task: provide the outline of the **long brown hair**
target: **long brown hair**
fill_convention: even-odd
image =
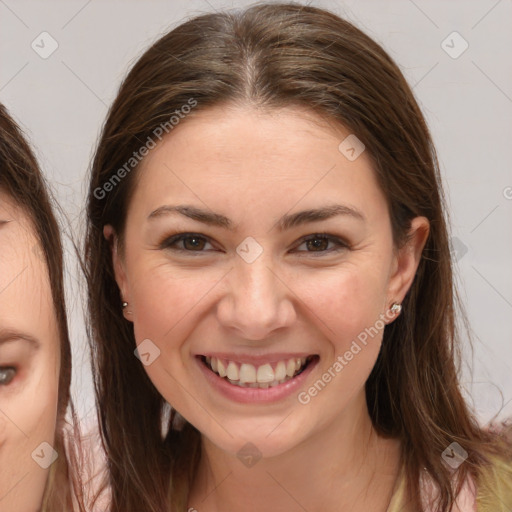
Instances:
[[[48,186],[40,170],[36,159],[19,126],[9,114],[4,106],[0,103],[0,186],[29,217],[40,245],[48,271],[55,312],[59,331],[60,359],[60,368],[58,390],[57,426],[54,447],[59,456],[50,469],[41,511],[61,512],[71,510],[72,504],[70,481],[74,479],[69,471],[70,467],[64,440],[64,431],[66,424],[65,416],[70,406],[72,419],[74,415],[70,399],[71,365],[71,352],[64,298],[63,257],[61,237],[58,223],[54,214]]]
[[[297,105],[351,131],[365,144],[388,204],[396,247],[404,243],[412,217],[425,216],[432,227],[413,284],[403,303],[403,314],[385,329],[381,352],[366,385],[367,406],[375,429],[382,435],[401,439],[408,494],[414,510],[421,510],[419,472],[425,467],[440,491],[437,511],[448,512],[467,474],[478,477],[479,471],[505,448],[505,440],[482,429],[460,393],[458,378],[460,355],[456,325],[457,296],[454,289],[447,219],[437,157],[428,127],[411,90],[397,65],[380,46],[350,23],[325,10],[295,3],[267,3],[240,10],[201,15],[181,24],[154,43],[133,66],[121,86],[104,125],[92,165],[87,209],[88,221],[85,248],[94,379],[102,434],[108,457],[113,512],[186,510],[188,489],[199,457],[199,432],[187,423],[181,432],[170,429],[164,437],[160,432],[165,402],[134,355],[135,342],[132,325],[123,318],[119,291],[115,282],[109,246],[102,233],[104,224],[111,224],[122,241],[127,209],[136,183],[137,165],[129,159],[171,115],[192,100],[197,103],[191,115],[214,106],[233,104],[270,110]],[[457,472],[457,489],[452,488],[452,476],[440,455],[453,442],[459,443],[469,454]]]

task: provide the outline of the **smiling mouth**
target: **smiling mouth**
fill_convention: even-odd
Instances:
[[[240,387],[265,389],[283,384],[293,379],[299,375],[315,360],[319,358],[318,354],[300,358],[291,358],[273,363],[267,363],[257,366],[246,363],[239,363],[215,357],[204,356],[200,356],[201,362],[211,371],[231,384]]]

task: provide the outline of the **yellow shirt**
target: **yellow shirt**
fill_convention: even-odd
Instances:
[[[501,459],[494,457],[491,465],[482,467],[476,485],[472,478],[468,479],[461,490],[452,509],[452,512],[512,512],[512,462],[506,463]],[[403,464],[402,466],[395,490],[387,512],[418,512],[406,510],[404,501],[405,497],[406,481]],[[432,504],[437,494],[432,481],[428,475],[423,474],[420,486],[424,512],[433,512]]]

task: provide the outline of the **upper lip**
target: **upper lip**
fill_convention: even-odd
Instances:
[[[302,358],[306,358],[317,354],[310,352],[295,352],[293,353],[287,352],[257,355],[251,354],[236,354],[224,352],[206,352],[201,354],[197,354],[198,358],[202,356],[215,358],[228,361],[232,361],[237,363],[244,364],[261,365],[267,363],[274,363],[291,359]]]

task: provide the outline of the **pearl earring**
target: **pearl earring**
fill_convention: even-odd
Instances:
[[[391,306],[390,311],[395,314],[399,314],[401,312],[402,308],[401,304],[394,302]]]

